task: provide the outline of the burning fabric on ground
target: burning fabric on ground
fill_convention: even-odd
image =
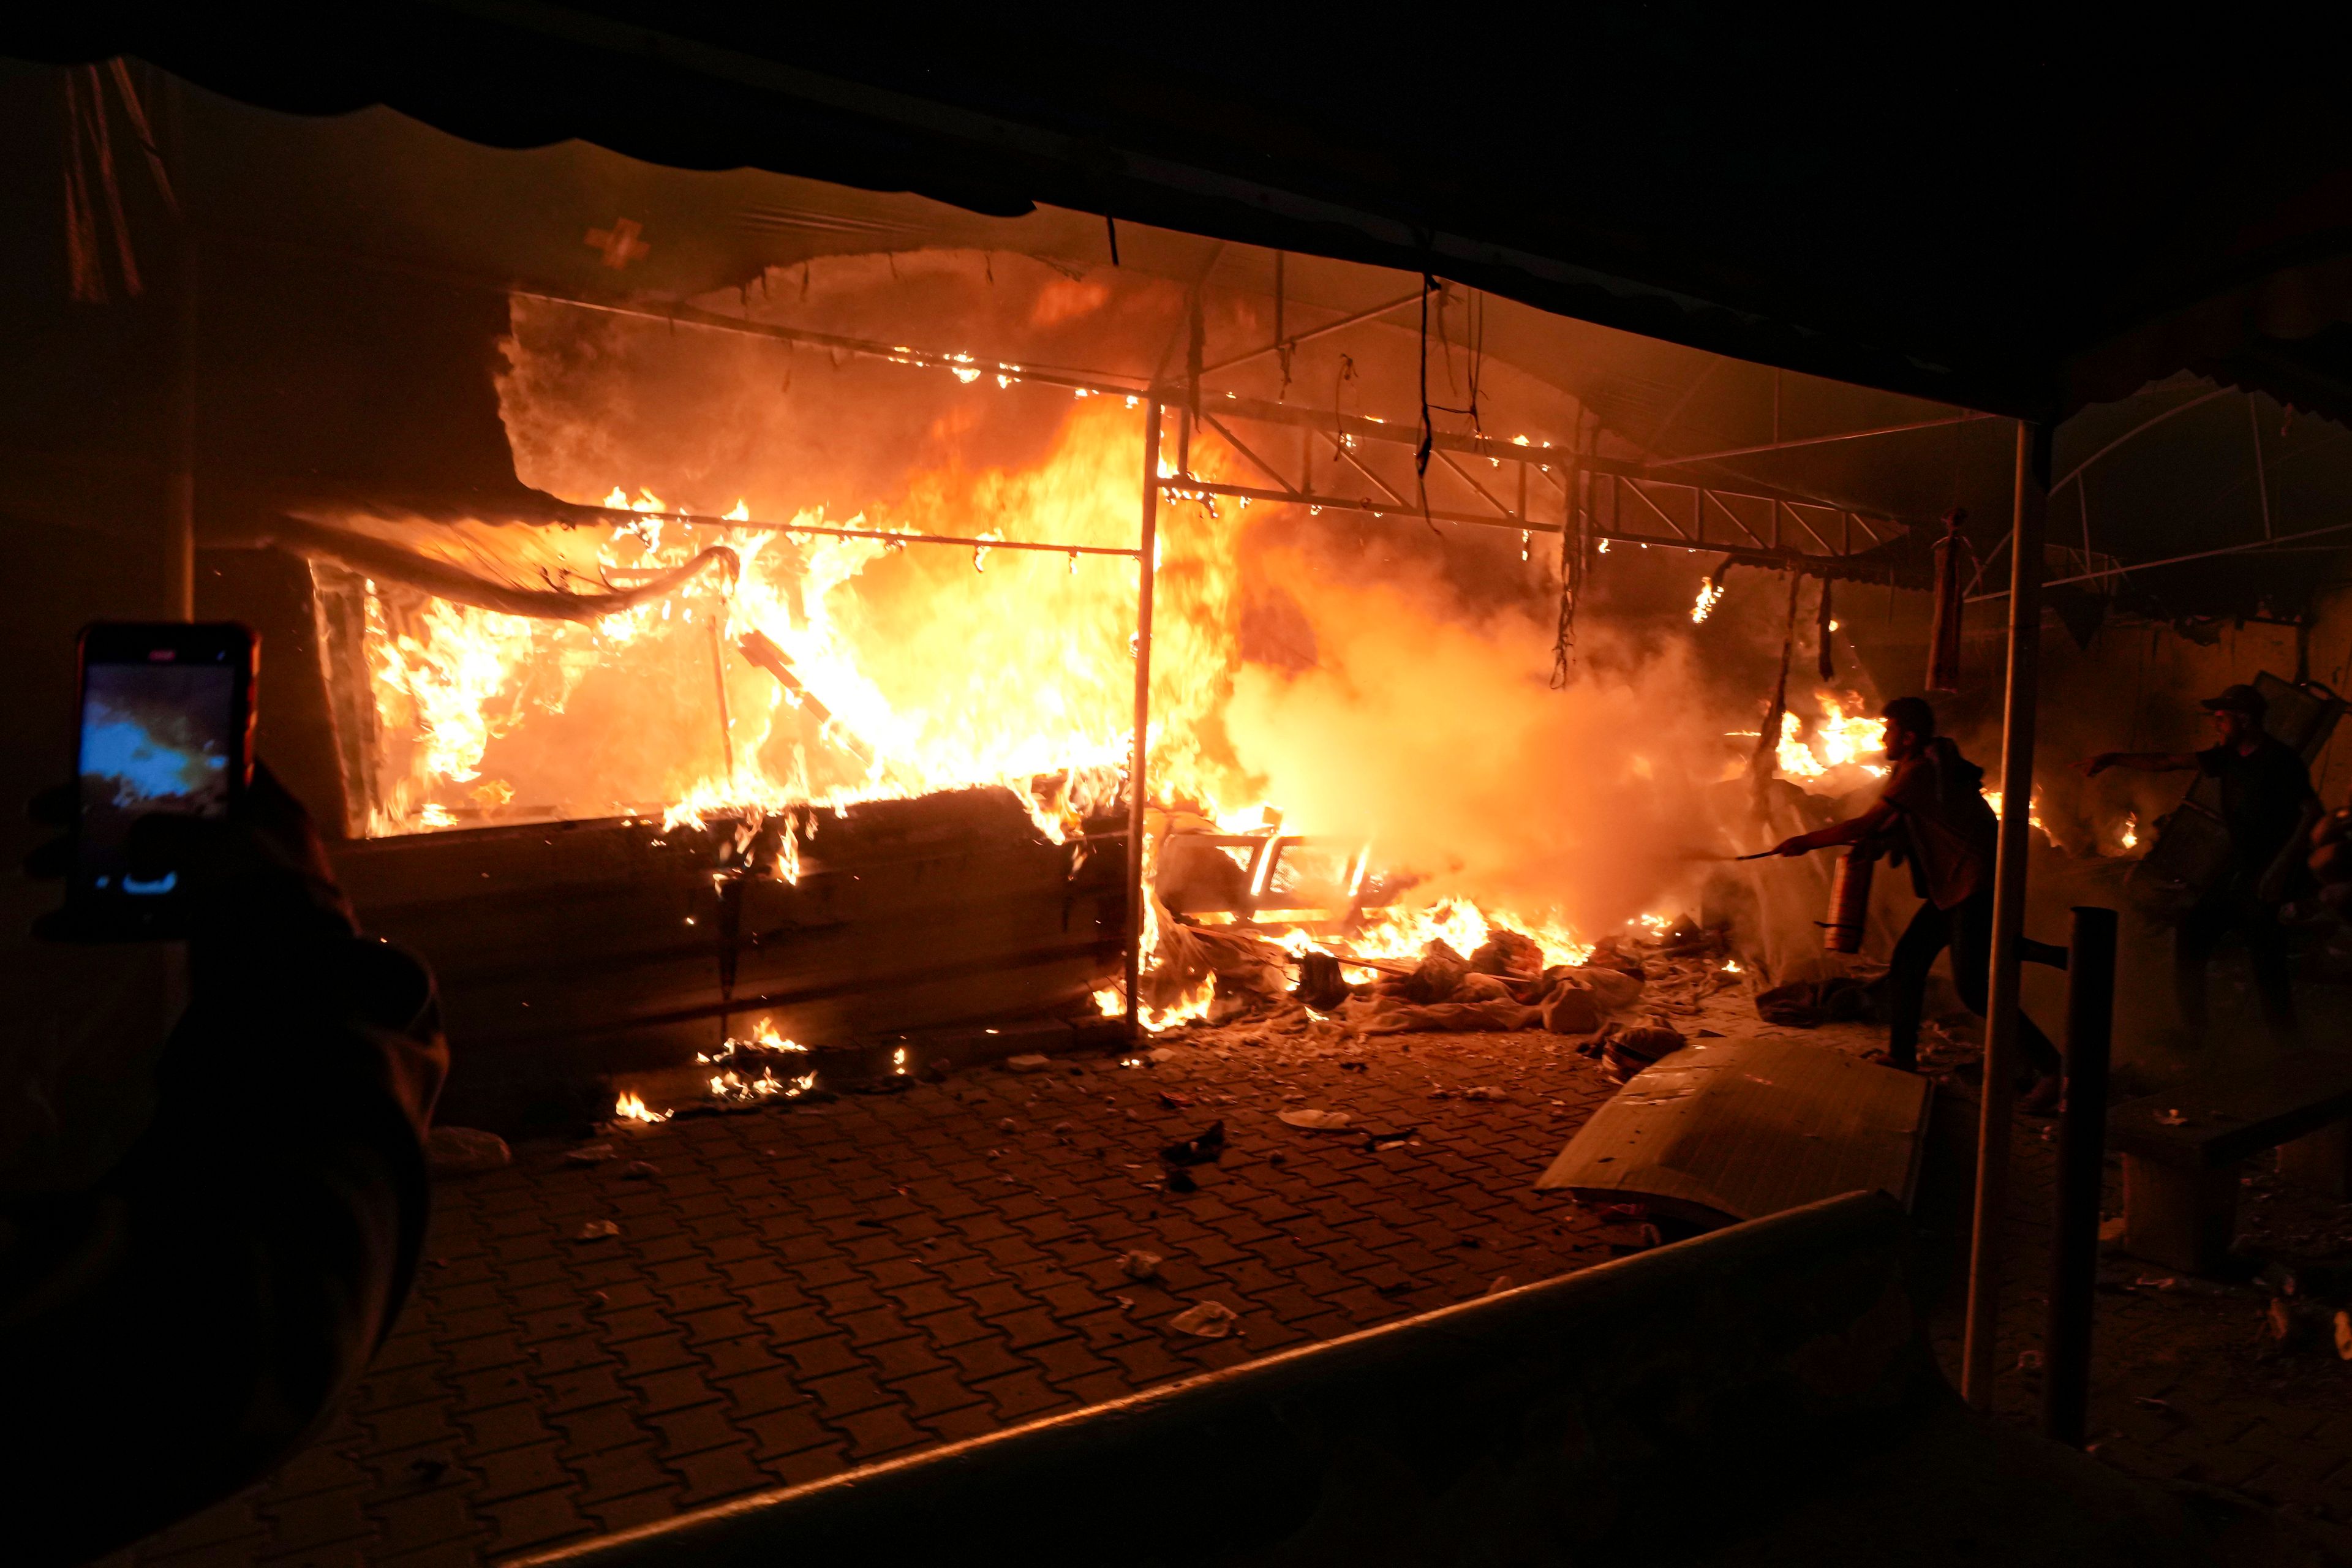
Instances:
[[[1211,1028],[1240,1024],[1279,1034],[1320,1027],[1356,1036],[1429,1032],[1460,1033],[1546,1029],[1558,1033],[1587,1033],[1600,1027],[1605,1016],[1635,1005],[1646,985],[1640,960],[1618,953],[1599,965],[1546,964],[1544,946],[1527,935],[1495,925],[1467,957],[1444,937],[1430,938],[1416,963],[1305,945],[1297,953],[1255,931],[1195,927],[1171,919],[1162,928],[1159,964],[1146,978],[1148,1001],[1206,989],[1210,1000],[1200,1020]]]
[[[816,1089],[817,1077],[807,1047],[780,1035],[763,1020],[750,1037],[728,1039],[716,1052],[698,1055],[696,1060],[712,1069],[709,1079],[711,1100],[721,1104],[752,1104],[767,1100],[797,1099]]]

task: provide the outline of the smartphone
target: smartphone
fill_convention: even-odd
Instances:
[[[101,623],[86,626],[79,642],[79,816],[69,900],[97,933],[125,937],[177,935],[185,910],[177,871],[150,868],[143,878],[130,862],[131,827],[144,816],[165,813],[219,819],[233,811],[250,779],[258,642],[253,632],[237,624]]]

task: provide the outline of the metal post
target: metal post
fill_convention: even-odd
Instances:
[[[1990,1408],[1994,1377],[2000,1280],[2000,1245],[2005,1218],[2020,988],[2020,940],[2023,920],[2032,778],[2045,499],[2036,461],[2037,426],[2021,420],[2016,428],[2007,682],[2003,715],[2002,786],[2005,805],[2000,823],[1975,1198],[1962,1375],[1962,1396],[1978,1410]]]
[[[732,721],[727,681],[726,646],[719,616],[721,612],[714,612],[709,623],[717,700],[717,709],[727,785],[731,795],[735,788],[736,772],[731,736]]]
[[[2075,1447],[2084,1442],[2094,1310],[2117,927],[2116,911],[2101,907],[2077,907],[2073,910],[2068,978],[2065,1094],[2060,1140],[2044,1370],[2044,1435]]]
[[[193,622],[195,617],[195,463],[198,363],[198,256],[193,231],[183,225],[173,290],[173,369],[168,467],[163,521],[163,598],[167,618]]]
[[[1125,973],[1126,1021],[1130,1035],[1139,1035],[1139,988],[1145,915],[1144,860],[1151,653],[1162,406],[1156,398],[1148,404],[1145,428],[1132,743],[1130,768],[1128,854],[1128,921]]]
[[[2262,437],[2260,432],[2260,414],[2253,396],[2249,393],[2247,403],[2253,451],[2255,473],[2264,540],[2269,540],[2273,533],[2273,524],[2267,489],[2267,481]]]

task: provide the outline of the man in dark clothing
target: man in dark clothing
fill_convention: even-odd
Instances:
[[[2306,852],[2308,836],[2321,811],[2305,765],[2298,753],[2263,729],[2267,702],[2253,686],[2239,684],[2203,702],[2217,730],[2218,744],[2194,753],[2101,753],[2078,765],[2090,777],[2116,765],[2155,772],[2199,772],[2220,782],[2221,816],[2231,846],[2226,871],[2179,921],[2176,939],[2175,991],[2183,1020],[2200,1039],[2209,1026],[2207,972],[2212,955],[2224,939],[2233,933],[2244,941],[2268,1030],[2282,1045],[2294,1038],[2295,1026],[2287,939],[2278,916]]]
[[[193,902],[189,1004],[158,1064],[155,1116],[124,1160],[88,1190],[0,1199],[0,1426],[10,1456],[0,1475],[12,1563],[84,1563],[169,1525],[258,1480],[313,1435],[388,1331],[415,1275],[426,1213],[424,1131],[447,1064],[430,975],[415,958],[359,935],[302,808],[258,768],[239,820],[146,818],[133,830],[133,857],[178,874]],[[29,869],[62,873],[62,845],[37,853]]]
[[[1892,769],[1879,802],[1858,817],[1780,842],[1775,852],[1791,858],[1819,848],[1854,844],[1906,858],[1922,903],[1889,958],[1889,1065],[1916,1071],[1916,1041],[1929,972],[1939,952],[1950,947],[1954,984],[1966,1006],[1980,1016],[1987,1015],[1998,821],[1981,792],[1983,770],[1963,757],[1950,739],[1937,735],[1934,710],[1921,698],[1900,698],[1886,704],[1885,749]],[[2020,1008],[2016,1020],[2019,1047],[2036,1080],[2020,1108],[2032,1112],[2054,1109],[2061,1079],[2062,1058],[2034,1021]],[[2043,956],[2056,951],[2030,942]]]

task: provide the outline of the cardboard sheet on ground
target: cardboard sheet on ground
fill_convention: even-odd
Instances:
[[[1598,1201],[1643,1201],[1664,1215],[1706,1226],[1748,1220],[1854,1190],[1881,1189],[1909,1205],[1923,1155],[1931,1086],[1917,1076],[1875,1066],[1832,1047],[1775,1037],[1702,1041],[1667,1056],[1637,1075],[1574,1136],[1536,1184]]]

